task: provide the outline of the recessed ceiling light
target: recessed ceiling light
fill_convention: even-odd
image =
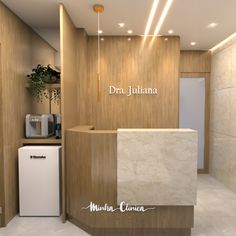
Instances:
[[[123,23],[118,23],[119,27],[122,28],[126,25]]]
[[[191,42],[190,44],[191,46],[195,46],[196,44],[196,42]]]
[[[102,34],[104,32],[102,30],[98,30],[98,34]]]
[[[166,41],[168,41],[168,38],[163,39]]]
[[[145,31],[144,35],[147,36],[149,34],[150,28],[152,24],[156,11],[158,6],[159,0],[154,0],[153,3],[149,16]]]
[[[131,41],[131,38],[128,38],[128,41]]]
[[[131,30],[126,31],[129,33],[127,34],[132,34],[134,32]]]
[[[104,38],[101,38],[101,41],[104,41]]]
[[[173,0],[167,0],[166,4],[163,10],[160,18],[157,25],[155,30],[154,32],[154,36],[158,35],[159,32],[164,21],[171,6],[173,2]]]
[[[219,25],[218,24],[218,23],[213,22],[209,24],[205,27],[210,28],[214,28]]]

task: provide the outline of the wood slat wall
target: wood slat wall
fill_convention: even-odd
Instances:
[[[84,91],[79,101],[80,106],[79,111],[80,117],[79,124],[92,124],[98,129],[116,129],[120,127],[137,128],[174,128],[178,127],[179,74],[179,61],[180,49],[178,37],[169,37],[169,41],[165,41],[163,37],[159,37],[151,44],[151,39],[148,39],[142,48],[142,37],[132,37],[132,41],[128,41],[126,37],[112,37],[103,37],[106,39],[101,42],[101,100],[97,101],[97,37],[88,37],[87,48],[88,48],[87,61],[87,79],[84,77],[79,77],[78,82],[81,89],[80,91]],[[125,95],[108,95],[108,85],[126,88],[131,85],[132,86],[155,87],[159,89],[159,95],[135,95],[128,97]],[[87,111],[83,112],[86,106]]]
[[[205,78],[205,100],[206,98],[205,107],[205,149],[204,154],[205,152],[204,161],[204,169],[201,169],[197,171],[200,173],[209,173],[209,132],[210,110],[210,83],[211,61],[211,53],[207,51],[181,51],[180,58],[180,78]]]
[[[3,149],[3,153],[0,157],[3,162],[4,174],[4,188],[0,190],[1,193],[4,192],[4,224],[6,224],[18,213],[18,182],[17,159],[17,150],[21,145],[21,139],[24,135],[24,122],[25,114],[32,112],[32,97],[26,91],[25,85],[26,83],[26,75],[32,70],[32,62],[35,61],[41,62],[40,58],[44,57],[44,62],[48,61],[50,64],[54,59],[54,54],[55,50],[52,48],[44,41],[29,27],[23,22],[0,1],[0,17],[1,21],[0,28],[0,39],[2,59],[2,75],[1,82],[2,88],[1,92],[2,100],[1,114],[2,124],[2,129],[3,141],[1,144]]]

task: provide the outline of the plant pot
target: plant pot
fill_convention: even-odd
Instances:
[[[58,78],[55,76],[46,76],[42,78],[43,82],[47,83],[48,84],[58,83],[57,82]]]

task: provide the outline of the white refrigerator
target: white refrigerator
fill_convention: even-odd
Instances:
[[[61,146],[25,146],[18,149],[19,184],[19,212],[20,216],[60,216],[60,160]]]

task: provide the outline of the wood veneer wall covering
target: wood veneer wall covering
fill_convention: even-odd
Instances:
[[[25,86],[26,82],[26,75],[31,71],[33,62],[41,63],[46,62],[51,63],[54,51],[48,44],[44,41],[29,27],[23,22],[0,1],[0,17],[1,21],[0,28],[0,40],[2,56],[2,76],[1,80],[2,90],[2,109],[0,113],[2,121],[2,130],[3,140],[2,144],[3,150],[3,155],[1,156],[4,166],[4,205],[4,223],[6,224],[18,213],[18,182],[17,159],[17,150],[21,145],[21,139],[24,135],[24,118],[26,113],[30,113],[32,110],[32,98],[27,91]],[[44,57],[44,61],[40,60]]]
[[[201,169],[197,171],[200,173],[208,173],[209,171],[209,132],[210,110],[210,87],[211,65],[211,53],[207,51],[181,51],[180,58],[180,78],[205,78],[205,101],[206,99],[205,106],[205,140],[204,163],[204,169]]]
[[[61,51],[61,64],[62,72],[61,70],[62,90],[62,114],[66,114],[63,118],[63,128],[66,129],[70,128],[78,124],[77,115],[78,104],[77,100],[77,89],[78,83],[77,78],[78,74],[77,53],[76,51],[77,47],[77,31],[74,25],[64,7],[60,4],[60,15]]]
[[[89,124],[93,125],[98,129],[116,129],[120,127],[139,128],[174,128],[178,127],[178,123],[179,75],[179,61],[180,49],[178,37],[169,37],[169,41],[165,41],[163,37],[158,37],[149,48],[151,39],[147,39],[146,43],[142,49],[142,37],[132,37],[132,41],[128,41],[126,37],[110,36],[112,37],[105,37],[105,40],[101,42],[101,99],[99,103],[97,100],[97,37],[88,37],[87,48],[88,48],[87,61],[87,78],[80,77],[78,82],[82,91],[86,91],[79,102],[80,106],[79,111],[80,117],[79,124]],[[130,86],[156,87],[159,91],[159,95],[135,95],[128,97],[125,95],[108,95],[108,85],[125,88]],[[85,113],[82,107],[88,107]]]
[[[0,207],[3,207],[4,205],[4,176],[3,159],[3,134],[2,129],[3,131],[2,120],[2,116],[0,115]],[[1,67],[2,63],[1,52],[1,43],[0,46],[0,114],[3,114],[2,113],[2,78]],[[4,225],[4,215],[2,214],[0,214],[0,227],[3,227]]]
[[[62,160],[62,217],[64,222],[66,218],[66,202],[65,169],[65,149],[64,151],[65,143],[65,130],[74,126],[78,124],[78,99],[77,95],[79,83],[78,78],[77,45],[77,31],[73,23],[65,9],[61,3],[60,8],[60,40],[61,62],[61,90],[62,100],[61,104],[62,114]]]
[[[88,37],[86,31],[83,29],[77,29],[77,48],[78,76],[77,78],[78,80],[77,84],[78,88],[78,104],[79,108],[78,117],[78,121],[82,124],[89,124],[88,121],[88,115],[87,108],[89,105],[87,99],[87,91],[88,86],[87,73],[87,62],[88,52],[87,54],[88,46]]]
[[[211,71],[211,53],[207,51],[181,51],[180,58],[180,72],[183,73],[210,73]]]

